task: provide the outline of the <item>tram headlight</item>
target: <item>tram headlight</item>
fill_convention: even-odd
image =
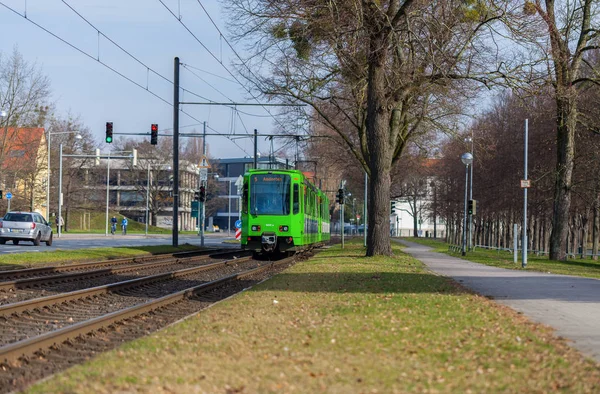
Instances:
[[[261,229],[260,225],[252,225],[251,228],[252,231],[260,231]]]
[[[290,229],[288,228],[290,227],[282,225],[280,226],[279,227],[279,232],[286,232]]]

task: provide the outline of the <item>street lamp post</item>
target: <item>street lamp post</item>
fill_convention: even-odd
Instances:
[[[469,213],[469,222],[468,229],[469,227],[468,242],[468,250],[471,251],[473,250],[473,238],[472,234],[473,222],[473,217],[472,213]],[[470,170],[470,175],[469,196],[469,200],[473,200],[473,166],[471,163]],[[473,135],[472,135],[465,140],[471,143],[471,153],[473,156],[474,150],[474,146]]]
[[[466,167],[465,178],[465,182],[464,205],[464,217],[463,226],[462,249],[462,256],[466,256],[466,238],[467,216],[467,193],[468,189],[469,167],[473,160],[473,155],[468,152],[461,155],[461,160]]]
[[[77,133],[75,138],[79,140],[83,138],[78,131],[66,131],[64,132],[58,132],[54,133],[48,132],[47,143],[47,173],[46,196],[46,218],[49,222],[50,210],[50,182],[51,176],[50,178],[51,173],[50,169],[51,157],[51,135],[70,134]]]

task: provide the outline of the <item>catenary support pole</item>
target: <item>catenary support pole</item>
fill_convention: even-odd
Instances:
[[[179,76],[180,62],[178,57],[174,57],[174,87],[173,110],[173,212],[172,245],[174,247],[178,247],[178,238],[179,222],[178,218],[179,196],[179,103],[179,91],[180,85]]]
[[[522,240],[522,266],[524,269],[527,265],[527,251],[528,247],[527,230],[527,198],[528,188],[524,186],[524,212],[523,217]],[[528,118],[525,121],[524,149],[524,180],[528,180]]]
[[[200,220],[201,228],[200,232],[201,240],[201,246],[204,246],[205,242],[205,233],[204,235],[205,227],[205,201],[199,201],[200,207]],[[206,144],[206,122],[203,122],[203,158],[206,158],[207,149]],[[202,180],[200,182],[200,187],[205,186],[206,182]]]
[[[62,143],[60,143],[59,148],[59,179],[58,202],[58,215],[57,217],[58,223],[57,235],[60,239],[61,235],[61,226],[62,228],[60,221],[62,213],[62,161],[63,147]],[[9,206],[9,210],[10,212],[10,208]]]
[[[258,146],[257,148],[258,142],[258,133],[257,129],[254,129],[254,158],[253,156],[254,162],[254,169],[257,169],[258,167],[257,162]]]

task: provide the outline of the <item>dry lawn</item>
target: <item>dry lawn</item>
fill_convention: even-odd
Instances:
[[[600,368],[552,335],[550,329],[529,322],[521,316],[484,298],[471,294],[447,279],[430,273],[417,261],[396,250],[396,258],[364,258],[361,246],[348,245],[345,250],[334,248],[294,267],[253,289],[222,303],[162,332],[134,342],[60,375],[31,389],[35,393],[61,392],[102,393],[132,392],[155,393],[423,393],[554,392],[585,393],[600,392]]]

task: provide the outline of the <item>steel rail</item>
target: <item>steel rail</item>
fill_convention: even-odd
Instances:
[[[26,277],[39,274],[48,274],[75,271],[85,269],[100,267],[121,265],[133,263],[142,263],[171,258],[179,258],[192,257],[202,255],[206,255],[218,251],[214,249],[210,250],[205,250],[169,253],[147,256],[140,256],[93,262],[74,264],[70,264],[59,266],[51,266],[13,270],[0,271],[0,281],[6,278],[13,278]]]
[[[29,288],[44,284],[73,282],[78,280],[89,279],[105,276],[130,272],[139,270],[155,268],[161,266],[177,264],[184,262],[196,262],[210,259],[210,256],[195,256],[186,260],[182,259],[172,259],[163,261],[129,265],[118,268],[110,268],[58,275],[47,276],[10,281],[0,282],[0,290],[17,289],[22,289]]]
[[[7,363],[16,361],[22,357],[26,357],[50,347],[59,345],[65,341],[110,325],[118,321],[124,320],[179,301],[187,297],[209,291],[216,287],[231,281],[242,279],[270,269],[278,265],[285,264],[291,261],[295,258],[291,257],[240,273],[234,274],[175,293],[138,305],[114,312],[82,322],[51,332],[10,344],[0,348],[0,359]]]
[[[0,316],[8,316],[12,314],[58,304],[111,292],[158,281],[176,278],[219,267],[219,266],[246,261],[252,259],[249,257],[245,257],[206,265],[179,270],[172,272],[144,277],[80,290],[39,298],[38,298],[0,306]]]

